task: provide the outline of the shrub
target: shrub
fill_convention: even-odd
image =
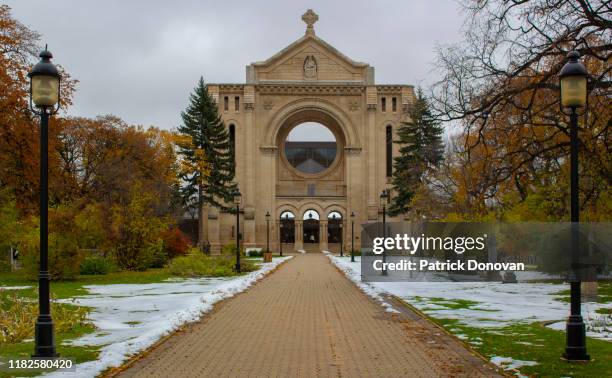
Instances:
[[[35,322],[38,315],[38,306],[37,302],[31,299],[20,297],[14,292],[9,294],[0,292],[0,343],[17,343],[23,340],[34,336]],[[87,307],[74,306],[52,302],[51,304],[54,323],[55,331],[59,333],[71,330],[76,327],[90,325],[86,318],[89,311]]]
[[[55,233],[50,233],[48,243],[49,271],[53,280],[75,279],[79,274],[82,257],[76,241],[70,235],[66,235]],[[20,244],[20,250],[23,255],[23,264],[24,268],[32,278],[37,277],[39,268],[40,253],[38,229],[34,229],[23,238]]]
[[[223,246],[222,245],[221,251],[221,255],[226,256],[235,256],[236,254],[236,244],[234,243],[230,243]],[[245,252],[243,248],[241,248],[241,256],[245,256]]]
[[[205,276],[216,277],[237,275],[234,270],[235,260],[226,256],[219,256],[211,257],[200,254],[190,254],[186,256],[180,256],[173,259],[168,266],[169,272],[173,275],[184,277],[200,277]],[[247,261],[241,261],[241,268],[242,272],[249,272],[257,269],[256,265]]]
[[[107,239],[105,230],[102,222],[103,216],[102,206],[96,203],[92,203],[87,205],[75,215],[74,219],[79,247],[85,249],[93,249],[102,248]]]
[[[167,251],[164,247],[163,239],[162,241],[161,239],[148,245],[145,254],[149,259],[147,265],[146,263],[146,268],[161,268],[165,266],[169,259]]]
[[[263,254],[267,251],[264,249],[260,249],[259,251],[255,250],[251,250],[249,253],[249,257],[263,257]],[[235,252],[235,249],[234,250]],[[246,252],[245,253],[246,255]]]
[[[80,268],[80,275],[105,275],[110,272],[116,271],[117,269],[116,265],[110,260],[106,258],[99,256],[89,256],[84,259],[81,263]]]
[[[155,202],[153,196],[149,193],[142,191],[139,185],[135,185],[131,192],[131,202],[124,206],[114,205],[112,211],[113,215],[112,228],[113,240],[115,244],[114,253],[118,264],[121,268],[129,270],[145,270],[150,267],[161,266],[168,260],[160,236],[167,227],[167,219],[157,216],[154,211]]]
[[[177,256],[182,256],[186,255],[190,247],[190,243],[189,239],[179,228],[173,228],[166,231],[163,236],[163,244],[169,258],[173,258]]]

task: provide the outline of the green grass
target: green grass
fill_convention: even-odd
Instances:
[[[494,312],[498,310],[496,310],[479,308],[478,305],[481,303],[475,301],[460,299],[449,299],[437,297],[431,297],[423,298],[419,296],[415,296],[414,299],[419,302],[426,304],[427,303],[431,303],[436,305],[441,306],[448,310],[461,309],[469,309],[481,311],[489,311]]]
[[[56,334],[56,339],[57,351],[61,357],[73,358],[75,363],[79,363],[96,360],[99,354],[99,349],[90,347],[74,346],[63,345],[64,341],[75,339],[85,334],[93,332],[95,328],[91,325],[76,327],[70,331]],[[0,344],[0,354],[3,358],[18,359],[29,359],[34,351],[34,341],[23,341],[19,343],[9,344]],[[19,371],[16,376],[37,376],[41,373],[30,373]],[[6,372],[0,372],[0,378],[15,376]]]
[[[461,339],[482,355],[489,359],[495,356],[510,357],[516,360],[535,361],[538,365],[520,367],[520,373],[527,376],[550,377],[570,376],[575,377],[599,377],[608,376],[612,368],[612,342],[590,338],[587,338],[587,350],[593,360],[586,364],[571,364],[561,360],[565,344],[565,333],[545,327],[543,323],[517,323],[501,328],[480,328],[463,325],[457,319],[439,319],[424,315]],[[430,303],[450,309],[478,309],[479,302],[464,300],[454,300],[436,297],[432,298],[417,297],[413,299],[422,304]],[[607,295],[610,289],[610,282],[600,285],[600,294]],[[597,313],[610,314],[611,309],[602,309]]]
[[[99,349],[94,347],[74,346],[64,345],[65,341],[72,340],[95,331],[94,325],[88,322],[71,325],[69,328],[63,327],[56,328],[56,344],[58,353],[63,357],[73,358],[77,363],[95,360],[98,359]],[[5,359],[29,359],[34,351],[34,344],[33,337],[31,334],[30,337],[20,341],[0,343],[0,356]],[[59,309],[61,313],[66,313],[73,310],[76,306],[68,304],[52,303],[52,310],[57,314]],[[0,296],[12,298],[15,295],[22,298],[29,298],[22,294],[27,290],[11,290],[9,291],[0,292]],[[40,374],[39,372],[33,372],[29,373],[22,371],[15,372],[18,376],[32,376]],[[2,309],[6,311],[11,305],[5,301],[1,301],[3,305]],[[15,375],[0,371],[0,377],[11,377]],[[22,314],[18,316],[30,316],[35,319],[36,313],[28,313],[28,315]],[[32,327],[31,324],[26,327]]]
[[[516,360],[535,361],[538,365],[520,367],[520,373],[527,376],[550,377],[570,376],[575,377],[601,377],[608,376],[612,370],[612,343],[587,337],[587,349],[593,361],[586,364],[580,364],[568,363],[560,359],[565,347],[565,333],[547,328],[542,323],[520,323],[502,328],[478,328],[466,326],[453,319],[431,319],[453,333],[459,335],[478,352],[489,359],[494,356],[511,357]]]
[[[53,298],[62,299],[87,294],[87,290],[82,286],[93,285],[120,284],[140,284],[160,282],[173,276],[165,269],[151,269],[146,271],[123,271],[111,273],[104,275],[82,275],[73,280],[55,281],[51,281],[51,291]],[[36,281],[19,272],[13,273],[0,273],[0,286],[32,286],[32,288],[22,291],[22,295],[32,297],[36,296],[35,287],[38,285]]]
[[[598,292],[597,303],[612,303],[612,282],[608,281],[598,281]],[[570,303],[570,290],[568,289],[556,293],[557,297],[554,299],[565,302]]]

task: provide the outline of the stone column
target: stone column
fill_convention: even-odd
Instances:
[[[294,249],[297,251],[298,250],[304,249],[303,240],[303,221],[301,220],[295,220],[295,245]]]
[[[368,185],[367,191],[368,219],[373,220],[377,219],[378,194],[376,185],[378,177],[377,171],[378,155],[377,157],[378,145],[376,123],[376,112],[378,97],[376,87],[366,87],[367,115],[367,128],[366,132],[368,143],[364,146],[366,147],[367,165],[367,170],[366,174]]]
[[[319,241],[319,246],[321,251],[326,250],[328,250],[328,221],[326,220],[320,220]]]
[[[253,120],[254,100],[254,86],[244,86],[244,102],[245,120],[244,124],[245,130],[245,143],[242,144],[245,151],[245,158],[244,162],[245,168],[241,190],[245,196],[244,217],[244,225],[243,238],[244,248],[250,248],[256,246],[255,194],[257,184],[254,179],[255,171],[254,162],[257,157],[257,153],[255,140]]]
[[[241,230],[243,237],[243,248],[249,248],[256,247],[256,232],[255,228],[256,224],[255,215],[255,211],[252,206],[244,207],[243,218],[243,230]]]
[[[214,207],[209,207],[208,212],[208,239],[211,244],[211,254],[219,255],[221,250],[220,235],[219,236],[220,229],[219,210]]]

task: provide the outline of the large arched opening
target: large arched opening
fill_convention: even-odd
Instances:
[[[279,225],[280,233],[280,240],[282,244],[295,244],[295,215],[290,211],[283,211],[280,216],[280,221]]]
[[[308,244],[312,247],[319,244],[319,227],[320,215],[316,210],[310,209],[304,213],[303,222],[304,244]]]

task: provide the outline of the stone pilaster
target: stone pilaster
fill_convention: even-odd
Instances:
[[[328,250],[328,221],[326,220],[322,220],[318,223],[320,223],[319,238],[319,246],[320,250]]]
[[[367,170],[365,177],[368,177],[367,197],[368,213],[368,218],[371,219],[371,208],[377,205],[378,196],[376,183],[377,173],[377,159],[378,143],[376,129],[376,112],[378,97],[376,87],[366,87],[367,109],[367,123],[366,132],[368,143],[366,144]]]
[[[211,244],[211,254],[219,254],[221,250],[220,233],[220,227],[219,212],[217,208],[213,207],[209,207],[208,212],[208,240]]]
[[[303,240],[303,221],[301,220],[295,220],[295,245],[294,249],[297,250],[295,251],[304,249]]]

